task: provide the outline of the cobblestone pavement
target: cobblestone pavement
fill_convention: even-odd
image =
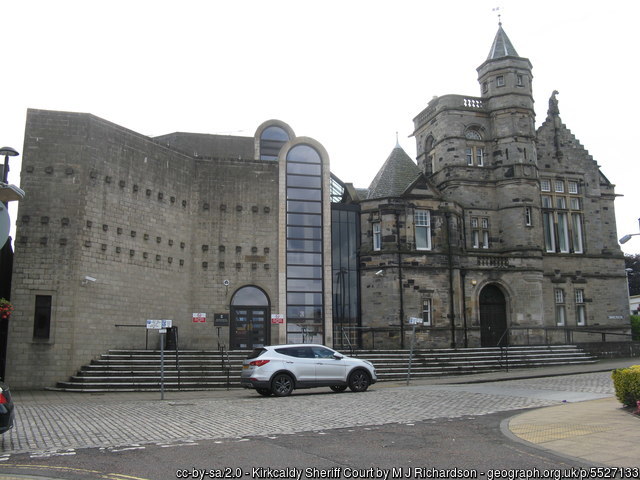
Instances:
[[[610,372],[597,373],[474,384],[429,385],[402,386],[378,383],[365,393],[333,393],[328,389],[296,392],[287,398],[261,397],[252,391],[236,390],[208,395],[204,392],[173,392],[170,399],[160,400],[158,396],[143,398],[121,394],[108,395],[104,397],[77,394],[71,401],[25,402],[16,406],[16,426],[0,438],[0,461],[6,461],[13,453],[30,453],[34,455],[61,455],[79,448],[134,449],[146,444],[167,445],[195,442],[200,440],[233,441],[252,436],[267,436],[338,428],[415,422],[438,418],[454,418],[551,405],[614,396]]]

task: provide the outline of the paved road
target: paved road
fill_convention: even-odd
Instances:
[[[287,398],[260,397],[252,391],[238,390],[218,392],[167,392],[163,401],[158,394],[118,394],[101,396],[82,394],[44,394],[31,400],[17,395],[21,401],[17,407],[16,427],[2,437],[0,445],[0,461],[7,461],[13,454],[28,453],[32,458],[68,454],[80,448],[101,448],[112,452],[143,448],[147,445],[178,446],[210,439],[223,443],[245,438],[309,432],[318,432],[338,428],[403,424],[441,418],[460,418],[577,401],[609,397],[614,394],[609,371],[576,375],[516,380],[476,384],[419,385],[403,386],[382,383],[361,394],[346,393],[337,394],[325,389],[300,391]]]

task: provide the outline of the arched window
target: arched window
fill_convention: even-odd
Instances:
[[[265,293],[259,288],[251,286],[247,286],[238,290],[234,295],[231,304],[233,306],[268,306],[269,302]]]
[[[287,179],[286,194],[287,198],[286,211],[287,225],[286,229],[287,293],[287,342],[292,343],[322,343],[324,335],[323,266],[322,177],[322,160],[317,150],[309,145],[300,144],[292,147],[286,156],[286,171]]]
[[[264,129],[260,137],[260,160],[276,160],[281,148],[286,142],[290,140],[286,131],[280,127],[272,125]]]
[[[475,129],[467,129],[465,132],[465,138],[469,139],[470,140],[482,140],[482,137],[479,131]]]

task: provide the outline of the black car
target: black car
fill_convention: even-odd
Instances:
[[[2,382],[0,382],[0,433],[4,433],[12,428],[14,423],[14,407],[10,391],[8,386]]]

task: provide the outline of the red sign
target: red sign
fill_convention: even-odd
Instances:
[[[192,316],[192,322],[195,323],[205,323],[206,321],[206,313],[193,313]]]
[[[272,314],[271,317],[271,323],[274,324],[284,324],[284,315],[282,314]]]

